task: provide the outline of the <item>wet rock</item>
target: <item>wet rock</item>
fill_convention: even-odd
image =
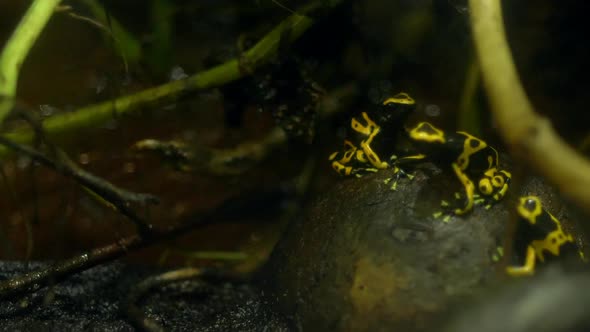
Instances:
[[[394,192],[386,180],[393,175],[386,170],[361,178],[344,179],[313,204],[306,217],[291,225],[278,245],[266,269],[264,285],[278,309],[287,316],[296,329],[306,331],[324,330],[339,331],[421,331],[433,329],[452,303],[460,302],[493,285],[503,277],[503,273],[498,273],[495,259],[516,197],[508,197],[488,210],[479,205],[465,217],[453,217],[446,222],[432,214],[440,209],[440,201],[460,189],[458,181],[433,165],[426,163],[419,167],[413,180],[402,179]],[[539,195],[559,218],[562,212],[554,193],[539,180],[531,180],[519,192]]]

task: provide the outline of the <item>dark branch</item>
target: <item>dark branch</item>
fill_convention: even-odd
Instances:
[[[56,153],[63,162],[58,162],[49,158],[33,148],[19,144],[4,137],[0,136],[0,144],[5,146],[31,158],[32,160],[65,176],[70,177],[99,196],[136,224],[141,234],[147,234],[151,231],[151,227],[128,206],[132,202],[138,203],[142,205],[154,204],[159,202],[158,198],[150,194],[136,193],[125,190],[114,185],[82,169],[68,158],[62,151],[56,150]]]

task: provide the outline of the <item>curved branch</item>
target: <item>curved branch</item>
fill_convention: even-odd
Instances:
[[[518,76],[505,35],[500,0],[469,0],[473,35],[485,87],[501,136],[509,148],[513,156],[525,162],[555,185],[564,195],[590,214],[590,162],[580,155],[557,135],[549,120],[534,112],[533,108],[525,93]]]
[[[155,332],[166,331],[158,321],[145,314],[143,310],[138,302],[156,288],[161,287],[176,282],[187,280],[193,280],[201,282],[205,282],[211,280],[222,280],[230,282],[247,281],[250,277],[250,273],[243,273],[242,275],[221,269],[207,268],[186,267],[149,277],[141,282],[131,289],[127,298],[126,309],[127,314],[133,324],[139,329],[150,332]]]

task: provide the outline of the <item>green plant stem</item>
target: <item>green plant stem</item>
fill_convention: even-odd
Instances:
[[[481,136],[481,126],[480,111],[476,103],[476,99],[480,78],[479,67],[474,55],[471,55],[466,71],[464,84],[459,106],[458,117],[458,125],[457,127],[473,134],[477,136]]]
[[[186,249],[179,248],[177,249],[175,248],[170,250],[172,252],[189,259],[212,260],[229,261],[240,260],[244,260],[248,258],[248,256],[246,253],[237,251],[197,251]]]
[[[533,108],[524,91],[516,70],[505,35],[500,0],[469,0],[473,35],[484,84],[500,133],[513,156],[528,164],[532,169],[543,175],[567,197],[590,215],[590,163],[559,137],[553,128],[550,121],[534,112]]]
[[[285,42],[291,43],[301,36],[312,24],[313,20],[305,16],[294,14],[284,20],[238,59],[233,59],[227,62],[189,77],[185,79],[171,82],[130,95],[82,108],[72,112],[57,115],[44,121],[43,125],[46,135],[50,138],[71,133],[98,126],[108,121],[114,117],[133,112],[150,103],[174,100],[183,94],[192,91],[217,87],[245,76],[266,62],[276,54],[279,44]],[[29,143],[33,137],[33,131],[26,129],[5,134],[5,137],[19,143]],[[0,160],[11,152],[4,148],[0,148]]]
[[[4,47],[0,56],[0,123],[11,110],[14,105],[18,80],[19,71],[27,55],[41,32],[46,25],[54,11],[55,8],[62,0],[35,0],[28,9]]]
[[[107,17],[107,14],[104,8],[100,2],[96,0],[83,0],[82,3],[87,6],[97,20],[104,26],[107,33],[109,33],[108,38],[112,38],[114,42],[114,48],[123,59],[125,63],[126,69],[128,63],[136,63],[140,59],[142,52],[140,41],[122,26],[116,18],[112,17]]]

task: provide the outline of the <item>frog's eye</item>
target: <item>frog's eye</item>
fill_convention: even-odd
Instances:
[[[521,203],[523,207],[527,210],[531,212],[534,212],[540,206],[540,202],[538,198],[533,196],[528,196],[530,197],[525,197],[521,199]]]
[[[467,141],[468,145],[471,149],[475,149],[477,148],[481,145],[481,141],[476,139],[468,138]]]
[[[480,180],[479,183],[478,188],[479,186],[479,191],[484,195],[490,195],[493,193],[493,189],[492,184],[488,178],[484,178]]]
[[[535,196],[527,196],[525,197],[521,197],[517,209],[518,213],[531,224],[535,224],[537,220],[537,216],[541,214],[542,210],[542,205],[539,198]]]

